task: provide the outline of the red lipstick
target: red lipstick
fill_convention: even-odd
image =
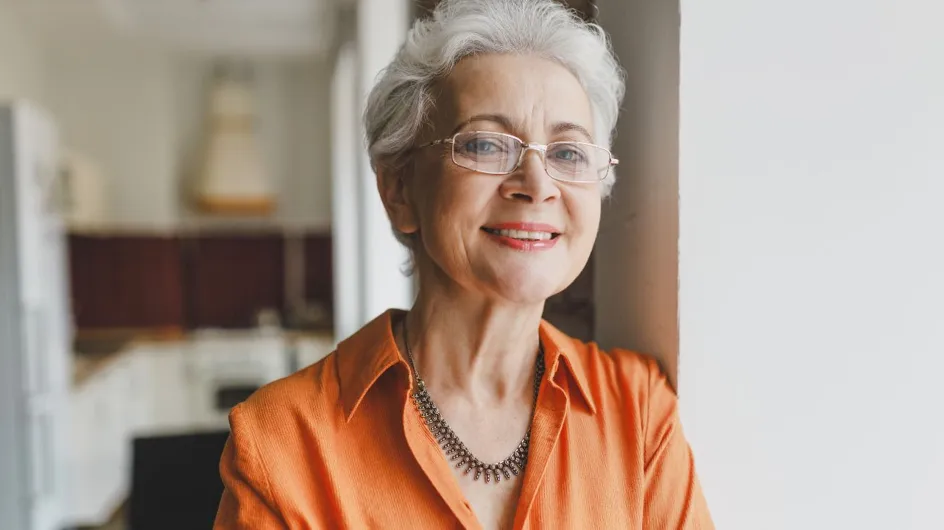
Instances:
[[[548,224],[524,222],[507,222],[492,224],[482,227],[482,231],[491,239],[500,245],[520,251],[534,251],[549,250],[555,246],[561,232],[558,228]],[[513,231],[549,233],[551,237],[547,239],[533,239],[513,237],[509,234],[503,234],[502,231]]]

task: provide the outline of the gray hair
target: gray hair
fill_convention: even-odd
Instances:
[[[624,74],[614,55],[607,35],[599,25],[583,21],[576,13],[553,0],[442,0],[428,19],[418,20],[392,62],[382,73],[370,93],[364,118],[371,165],[400,162],[414,143],[433,103],[432,84],[446,76],[463,57],[482,54],[532,54],[556,61],[575,75],[587,94],[594,116],[594,141],[610,148],[620,105],[625,91]],[[615,178],[612,169],[604,183],[604,195],[608,195]]]

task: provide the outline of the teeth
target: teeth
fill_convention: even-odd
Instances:
[[[506,229],[498,230],[488,229],[489,232],[502,236],[509,237],[516,239],[537,241],[548,240],[552,238],[552,233],[548,232],[533,231],[513,230]]]

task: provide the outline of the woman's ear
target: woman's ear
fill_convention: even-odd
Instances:
[[[417,232],[419,228],[416,212],[407,182],[412,167],[411,163],[393,165],[384,163],[376,165],[376,174],[378,190],[385,209],[394,229],[405,234],[411,234]]]

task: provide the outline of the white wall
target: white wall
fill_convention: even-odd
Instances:
[[[282,207],[279,212],[281,217],[287,225],[321,229],[328,229],[332,223],[331,142],[331,66],[325,62],[289,64],[285,72],[287,90],[281,103],[287,118],[287,167],[280,190]]]
[[[357,241],[361,277],[358,283],[361,326],[391,307],[410,308],[413,300],[413,279],[404,276],[402,270],[409,254],[393,235],[389,221],[378,193],[375,174],[370,167],[366,149],[362,148],[357,161],[357,208],[359,237]],[[354,117],[359,120],[365,109],[367,97],[381,71],[391,62],[406,36],[411,21],[409,17],[412,6],[411,0],[360,0],[357,11],[356,29],[358,114]],[[337,245],[349,244],[338,240]],[[363,127],[358,127],[363,136]]]
[[[717,526],[726,530],[784,529],[930,530],[944,528],[944,386],[944,157],[944,44],[939,27],[944,5],[930,0],[796,0],[788,3],[718,0],[682,4],[681,49],[680,389],[683,419]]]
[[[43,53],[40,42],[38,42],[24,25],[23,20],[6,0],[0,0],[0,100],[18,98],[25,98],[42,103],[44,99],[44,76]]]
[[[358,165],[363,147],[361,128],[355,119],[359,106],[355,91],[351,90],[357,83],[357,59],[353,42],[346,42],[339,49],[332,77],[331,97],[332,173],[332,198],[334,203],[332,228],[333,246],[334,303],[333,310],[334,336],[339,341],[351,335],[365,323],[362,315],[360,294],[362,273],[360,259],[360,233]]]
[[[91,156],[101,168],[107,181],[106,192],[107,218],[110,224],[154,228],[168,228],[174,225],[179,215],[175,177],[175,129],[172,84],[173,64],[169,56],[159,51],[139,48],[123,43],[107,47],[75,46],[51,50],[48,65],[50,107],[61,127],[64,146],[76,149]]]
[[[286,226],[327,231],[331,224],[330,66],[319,60],[258,60],[253,63],[253,82],[259,119],[258,136],[264,160],[277,192],[278,212],[270,221]],[[192,179],[205,129],[207,94],[212,65],[208,59],[200,57],[181,57],[175,59],[172,77],[176,125],[175,136],[175,150],[178,154],[175,173],[182,189],[189,184],[180,180]],[[188,208],[181,208],[180,219],[185,225],[212,223],[214,221]]]
[[[410,308],[413,300],[413,281],[401,271],[409,255],[394,237],[377,189],[376,178],[368,159],[362,119],[368,95],[382,69],[388,65],[407,34],[412,4],[409,0],[361,0],[355,9],[343,9],[339,18],[339,35],[350,36],[340,42],[331,85],[331,110],[333,202],[333,217],[335,293],[335,339],[342,340],[388,308]]]
[[[199,156],[207,101],[207,80],[213,67],[209,58],[185,57],[124,42],[103,46],[90,44],[54,48],[48,62],[50,105],[63,130],[65,144],[89,154],[100,164],[107,182],[107,225],[127,229],[164,229],[217,223],[214,219],[197,214],[186,204],[188,183]],[[273,218],[252,223],[256,225],[276,224],[322,231],[330,226],[329,69],[316,60],[260,60],[254,64],[260,125],[259,136],[265,159],[278,192],[279,210]]]

